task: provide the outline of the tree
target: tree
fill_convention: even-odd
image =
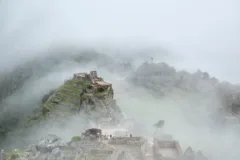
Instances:
[[[159,120],[156,124],[154,124],[155,129],[156,128],[155,134],[154,132],[154,137],[155,135],[156,134],[158,129],[163,127],[165,123],[165,121],[163,120]]]

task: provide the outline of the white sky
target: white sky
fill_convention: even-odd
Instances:
[[[176,65],[189,69],[189,70],[199,68],[208,71],[217,77],[234,82],[240,82],[240,70],[238,69],[240,56],[240,0],[174,0],[33,0],[2,0],[0,3],[0,52],[1,56],[0,60],[2,68],[34,54],[33,50],[37,50],[42,49],[52,44],[96,45],[107,44],[111,47],[120,45],[123,47],[127,44],[130,46],[141,47],[151,45],[162,46],[181,56],[181,60]]]

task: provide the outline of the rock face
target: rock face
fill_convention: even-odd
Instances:
[[[96,70],[89,73],[80,73],[74,74],[73,78],[65,81],[64,84],[54,91],[43,97],[43,103],[41,111],[37,113],[33,116],[29,117],[27,125],[31,125],[31,124],[47,117],[54,118],[58,117],[59,118],[63,118],[73,114],[84,113],[87,117],[93,121],[98,121],[103,118],[107,118],[113,123],[117,123],[122,119],[122,114],[114,99],[114,93],[112,88],[112,84],[105,82],[102,77],[98,77]]]

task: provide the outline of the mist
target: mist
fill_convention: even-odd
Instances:
[[[73,0],[69,1],[57,0],[46,0],[36,1],[24,0],[20,1],[14,0],[0,1],[0,71],[4,72],[32,60],[36,60],[50,56],[54,58],[61,56],[60,52],[63,47],[66,51],[73,49],[91,49],[97,52],[110,56],[117,62],[127,58],[136,64],[136,68],[143,62],[153,56],[155,62],[166,62],[178,69],[184,69],[190,72],[195,71],[199,68],[220,79],[239,84],[240,78],[240,73],[238,69],[240,56],[240,30],[240,2],[236,0],[214,0],[210,1],[170,0],[166,1],[150,0],[115,1],[109,0],[96,1],[92,0]],[[42,96],[62,84],[64,80],[70,78],[73,73],[92,70],[98,70],[100,76],[113,84],[117,102],[124,112],[146,126],[149,130],[149,137],[153,131],[152,125],[160,119],[166,120],[165,130],[174,136],[184,148],[191,146],[202,151],[215,159],[239,159],[240,155],[237,150],[239,139],[239,135],[230,129],[224,131],[209,127],[210,120],[202,115],[207,112],[203,106],[203,114],[196,116],[197,111],[189,110],[194,100],[191,96],[176,93],[163,99],[156,98],[143,88],[130,85],[124,80],[126,76],[110,72],[104,68],[99,69],[94,63],[83,65],[63,58],[58,65],[51,65],[52,69],[39,77],[33,77],[26,82],[23,87],[4,100],[5,106],[13,112],[17,111],[30,112],[40,104]],[[83,119],[75,120],[65,129],[70,132],[63,132],[60,136],[65,139],[69,139],[71,134],[76,134],[81,131],[73,128]],[[41,136],[45,132],[37,130],[28,134],[33,137],[29,142],[33,141]],[[61,127],[54,127],[50,132],[59,133]],[[194,119],[202,124],[189,123]],[[189,116],[194,112],[195,118]],[[196,92],[196,97],[201,98]],[[80,51],[74,54],[80,54]],[[69,53],[69,57],[73,55]]]
[[[104,68],[97,69],[97,67],[93,64],[83,65],[68,61],[65,61],[59,65],[55,66],[45,75],[37,79],[31,79],[25,83],[25,85],[13,95],[7,98],[5,102],[12,110],[12,112],[25,113],[30,112],[35,108],[39,107],[39,104],[43,95],[61,85],[63,81],[71,77],[73,73],[98,69],[98,74],[105,79],[104,80],[113,84],[116,99],[118,104],[127,116],[136,120],[147,132],[142,133],[138,133],[138,131],[133,131],[133,135],[142,135],[146,137],[152,138],[155,129],[152,125],[160,119],[165,120],[164,132],[172,135],[174,139],[178,140],[183,150],[190,146],[196,150],[200,150],[211,159],[219,159],[224,160],[229,159],[236,160],[239,156],[237,149],[238,144],[240,141],[238,133],[234,131],[231,127],[223,129],[211,126],[211,119],[207,116],[208,112],[207,107],[216,107],[194,102],[196,98],[200,101],[206,101],[211,102],[211,98],[206,100],[201,94],[197,93],[193,96],[192,95],[175,92],[168,96],[163,98],[157,97],[143,87],[138,87],[127,82],[124,76],[123,76],[118,73],[114,73]],[[27,130],[23,133],[19,133],[18,131],[11,133],[5,141],[6,147],[14,148],[17,146],[23,146],[29,144],[34,143],[42,137],[51,133],[56,134],[66,141],[70,140],[72,136],[79,135],[87,128],[84,116],[72,117],[67,121],[63,125],[50,120],[40,127],[38,126]],[[217,99],[212,99],[215,101],[210,104],[218,103]],[[16,137],[19,137],[18,141],[16,143]]]
[[[225,80],[229,80],[237,83],[239,80],[237,68],[237,60],[239,57],[239,41],[240,33],[239,1],[235,0],[218,0],[195,2],[188,0],[176,1],[178,0],[163,1],[151,0],[113,1],[108,0],[98,1],[91,0],[87,1],[83,0],[79,1],[73,0],[67,2],[63,0],[48,0],[36,1],[25,0],[19,1],[12,0],[1,2],[0,11],[0,21],[1,25],[0,29],[1,69],[38,55],[42,55],[41,50],[46,50],[49,46],[58,45],[58,46],[65,45],[100,48],[114,48],[118,50],[124,50],[138,48],[162,47],[167,49],[180,57],[179,61],[174,63],[178,66],[189,70],[199,68],[206,70],[218,77]],[[128,55],[132,53],[127,52]]]

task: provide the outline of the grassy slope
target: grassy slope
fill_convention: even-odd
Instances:
[[[45,119],[49,116],[47,115],[53,115],[58,117],[61,116],[66,116],[71,115],[75,113],[79,110],[80,104],[79,106],[80,101],[80,97],[82,101],[84,101],[90,99],[91,94],[95,97],[99,99],[106,99],[107,96],[113,94],[113,90],[112,89],[103,91],[104,92],[97,92],[91,93],[93,91],[90,91],[90,95],[84,95],[81,98],[80,95],[80,94],[83,90],[89,88],[87,87],[91,86],[91,82],[74,79],[73,79],[66,81],[63,85],[58,88],[53,95],[49,97],[49,99],[45,102],[40,110],[32,116],[26,118],[25,125],[27,127],[35,122],[39,122],[40,120]],[[94,105],[93,110],[95,106]]]
[[[75,108],[79,108],[80,94],[83,90],[84,89],[85,89],[92,84],[89,82],[73,79],[68,81],[57,90],[55,94],[51,96],[43,106],[43,114],[45,114],[50,111],[50,112],[55,109],[57,109],[57,106],[60,104],[70,104],[65,106],[68,107]],[[87,98],[86,96],[83,97],[83,100]]]
[[[27,126],[35,122],[48,117],[48,113],[53,113],[59,115],[70,115],[80,107],[79,105],[80,99],[80,93],[85,89],[91,84],[90,82],[73,79],[66,81],[63,85],[59,87],[53,95],[43,104],[42,109],[40,112],[34,113],[36,114],[30,117],[27,117],[26,122],[28,123],[24,124]],[[88,97],[83,95],[82,100],[86,100]]]

